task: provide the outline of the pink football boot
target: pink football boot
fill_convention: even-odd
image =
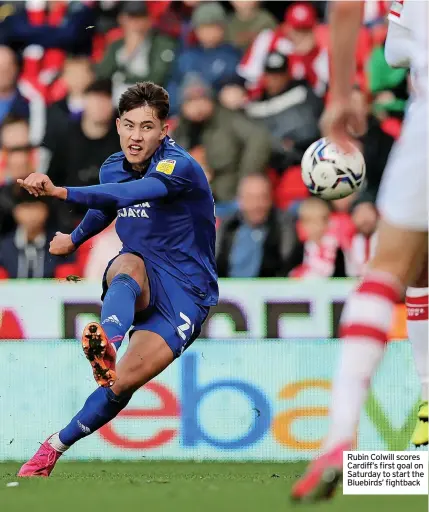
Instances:
[[[326,500],[332,498],[342,478],[343,462],[343,452],[352,450],[351,443],[342,443],[330,451],[324,454],[312,462],[304,475],[293,487],[291,496],[293,500],[298,501],[309,501],[307,502]]]
[[[21,467],[17,475],[19,477],[48,477],[54,468],[57,461],[62,454],[53,448],[49,443],[50,436],[40,447],[33,457]]]

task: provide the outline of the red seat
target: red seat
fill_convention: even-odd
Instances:
[[[287,169],[279,179],[274,189],[274,201],[276,206],[281,209],[287,209],[290,205],[296,201],[300,201],[310,196],[310,194],[301,177],[301,166],[295,166]]]

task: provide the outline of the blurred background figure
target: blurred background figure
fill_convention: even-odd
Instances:
[[[217,94],[227,80],[237,76],[236,69],[241,55],[239,50],[227,42],[226,34],[227,16],[222,6],[217,2],[206,2],[198,5],[192,14],[191,23],[196,37],[197,45],[184,50],[179,54],[175,62],[173,76],[167,88],[170,94],[171,114],[178,113],[180,104],[179,93],[185,77],[190,73],[198,73],[206,83],[210,85]]]
[[[65,61],[61,77],[65,87],[65,96],[51,105],[47,113],[47,122],[45,138],[45,145],[49,146],[47,141],[54,137],[60,125],[64,126],[71,120],[75,120],[79,118],[84,108],[84,101],[85,91],[94,80],[95,76],[93,66],[89,57],[84,55],[70,55]]]
[[[304,255],[302,263],[290,273],[290,277],[331,277],[335,275],[338,247],[337,238],[329,232],[330,222],[330,209],[328,204],[324,201],[316,197],[312,197],[303,201],[299,209],[298,224],[298,232],[303,245]]]
[[[356,199],[361,202],[368,201],[375,203],[382,176],[391,150],[395,139],[379,118],[373,112],[371,102],[371,96],[368,92],[364,92],[360,87],[356,86],[353,92],[352,97],[358,109],[366,113],[367,117],[367,132],[356,144],[364,156],[367,169],[366,180],[366,187],[361,189]]]
[[[345,269],[347,277],[361,277],[365,270],[368,262],[374,253],[377,238],[376,232],[378,221],[378,213],[374,204],[370,202],[365,202],[357,204],[352,211],[352,219],[355,230],[355,232],[351,238],[349,247],[344,251],[345,261]]]
[[[154,30],[153,23],[149,15],[147,3],[140,1],[127,1],[122,4],[119,18],[119,22],[123,32],[123,37],[109,45],[102,61],[97,68],[97,77],[112,79],[113,85],[113,100],[116,105],[120,96],[129,86],[139,81],[149,80],[165,86],[170,74],[170,69],[175,57],[176,43],[173,39]]]
[[[84,93],[84,108],[79,120],[70,120],[65,130],[58,129],[56,134],[48,142],[52,154],[47,173],[54,182],[66,186],[85,186],[99,184],[99,168],[109,155],[120,150],[119,142],[115,124],[115,113],[112,101],[111,84],[110,80],[99,80],[91,84]],[[72,208],[65,203],[61,205],[68,223],[67,227],[75,227],[87,209],[77,207]]]
[[[303,154],[310,144],[319,138],[318,120],[324,107],[323,101],[316,96],[306,81],[293,79],[291,74],[289,58],[281,53],[275,52],[269,54],[264,65],[264,73],[261,83],[260,94],[246,105],[246,112],[253,120],[264,124],[271,135],[273,152],[271,162],[272,167],[281,172],[291,165],[300,164]]]
[[[308,2],[292,2],[285,12],[283,22],[274,30],[269,29],[261,31],[242,59],[238,67],[238,73],[247,81],[250,91],[258,90],[268,54],[276,52],[289,56],[291,78],[298,80],[305,79],[319,96],[323,97],[326,91],[329,78],[329,65],[327,49],[320,44],[317,38],[317,13],[314,6]]]
[[[200,147],[203,152],[206,164],[211,176],[211,187],[216,200],[221,203],[233,201],[236,196],[237,186],[241,177],[253,173],[263,173],[268,163],[270,155],[270,143],[268,134],[263,127],[251,122],[243,113],[230,111],[219,105],[214,98],[214,91],[197,75],[188,75],[181,90],[181,110],[177,127],[174,132],[174,140],[190,152]]]
[[[277,21],[273,15],[268,11],[261,7],[261,2],[258,0],[237,0],[231,2],[234,10],[233,14],[229,18],[227,28],[227,38],[232,44],[244,52],[246,51],[260,32],[266,29],[275,29],[277,26]]]
[[[10,114],[3,122],[0,126],[0,133],[2,157],[2,183],[0,186],[0,234],[4,234],[9,232],[15,228],[15,222],[13,214],[13,209],[20,197],[22,197],[22,189],[16,182],[17,179],[25,179],[36,167],[34,150],[30,144],[29,135],[29,128],[28,119]]]
[[[17,85],[19,68],[16,55],[8,46],[0,46],[0,124],[9,115],[14,115],[29,119],[30,114],[28,101],[23,96],[20,92]]]
[[[231,217],[223,221],[217,235],[217,245],[216,258],[220,277],[264,277],[287,276],[292,269],[302,258],[299,249],[294,220],[288,214],[277,211],[273,206],[271,185],[266,176],[254,174],[241,179],[238,189],[238,212]]]
[[[14,206],[13,211],[16,227],[13,231],[0,237],[0,278],[64,278],[71,274],[78,274],[77,268],[73,263],[74,257],[60,258],[49,255],[49,244],[55,233],[55,229],[49,219],[55,218],[47,203],[41,198],[23,194],[21,200]]]

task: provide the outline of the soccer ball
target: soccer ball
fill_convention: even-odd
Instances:
[[[366,172],[365,162],[362,153],[356,148],[354,153],[345,153],[326,138],[322,138],[315,142],[306,150],[301,163],[303,181],[311,193],[327,200],[333,200],[343,198],[348,196],[361,187],[364,181]]]

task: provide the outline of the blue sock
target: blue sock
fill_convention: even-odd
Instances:
[[[118,350],[122,343],[123,338],[131,326],[134,318],[136,300],[141,293],[141,289],[139,285],[133,278],[126,274],[118,274],[112,280],[104,299],[101,314],[101,324],[110,342],[114,344],[115,348]]]
[[[115,417],[130,401],[131,395],[122,397],[115,395],[110,388],[98,387],[87,399],[82,409],[76,415],[66,427],[59,432],[60,441],[67,446],[70,446],[80,439],[89,435],[103,426]]]

